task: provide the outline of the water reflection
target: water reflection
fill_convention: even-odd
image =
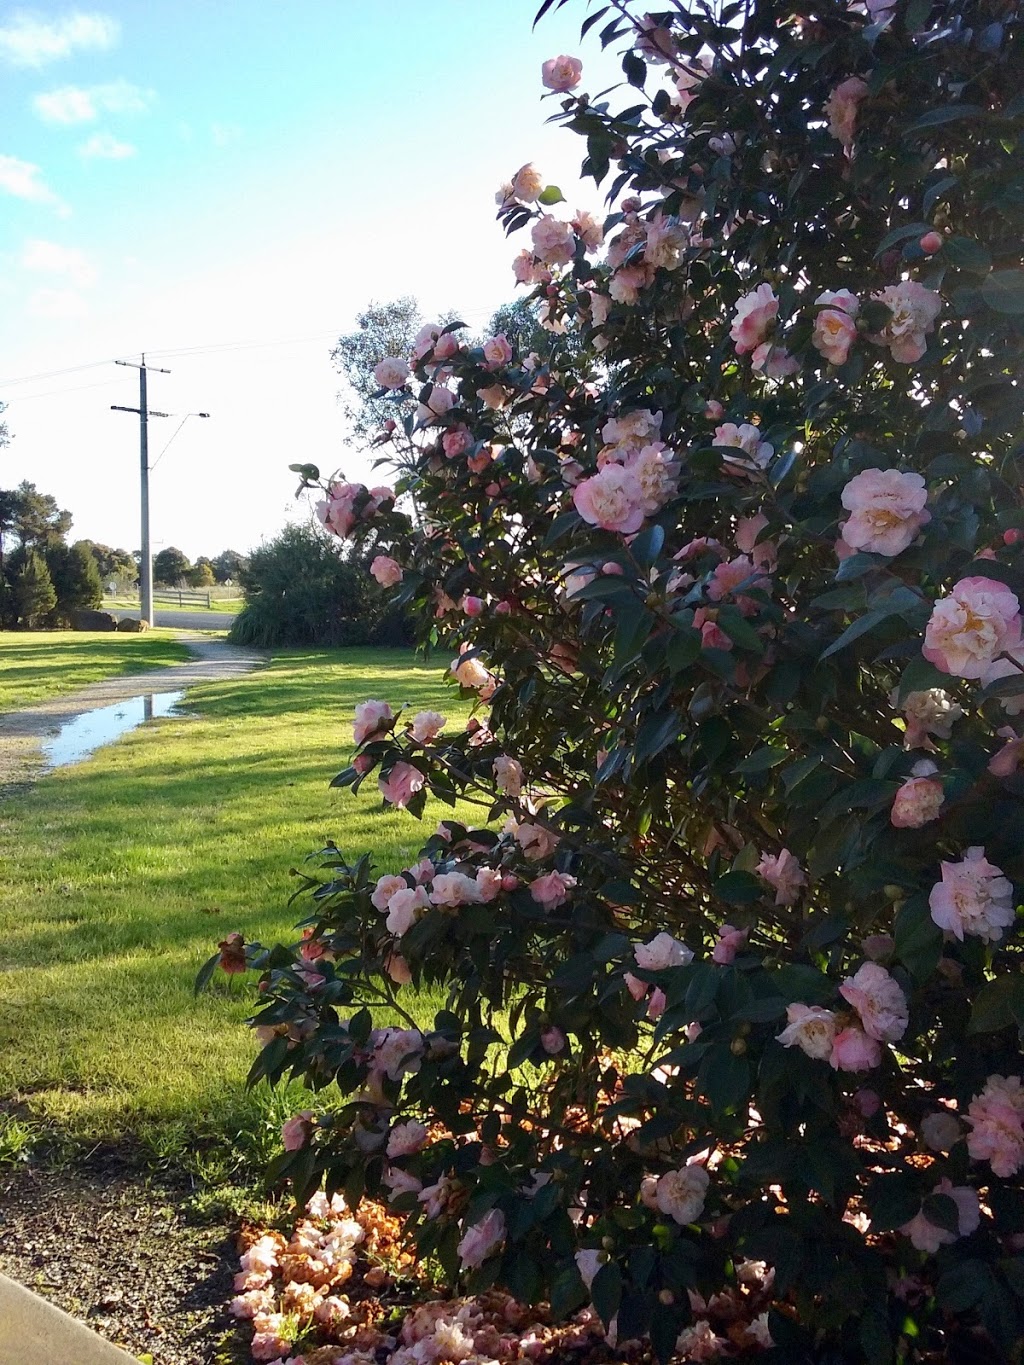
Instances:
[[[133,697],[83,714],[65,723],[56,735],[43,743],[43,753],[48,765],[53,768],[80,762],[96,750],[147,721],[176,714],[176,708],[185,695],[183,690]]]

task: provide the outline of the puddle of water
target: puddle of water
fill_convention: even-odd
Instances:
[[[184,689],[130,698],[83,714],[65,723],[56,735],[43,744],[43,753],[50,768],[65,766],[82,761],[97,749],[150,720],[177,714],[176,708],[185,696]]]

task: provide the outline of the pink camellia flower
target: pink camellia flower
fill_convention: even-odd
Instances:
[[[801,368],[799,360],[781,345],[765,341],[758,346],[751,352],[751,368],[762,373],[766,378],[776,380],[796,374]]]
[[[424,1047],[423,1035],[416,1029],[404,1030],[392,1027],[372,1031],[370,1038],[373,1053],[372,1066],[395,1082],[405,1073],[414,1074],[420,1069]]]
[[[435,361],[451,360],[460,350],[460,342],[453,332],[442,332],[436,339],[433,349],[433,357]]]
[[[406,1194],[414,1194],[418,1196],[423,1189],[422,1182],[410,1173],[394,1166],[388,1166],[382,1176],[382,1181],[390,1191],[392,1200]]]
[[[393,390],[401,389],[405,384],[410,374],[409,364],[403,359],[398,357],[387,357],[376,365],[373,372],[375,380],[381,387]]]
[[[583,481],[573,491],[573,501],[576,509],[584,520],[605,530],[631,534],[639,530],[644,520],[643,502],[644,494],[638,479],[632,471],[616,464],[608,464],[595,475]]]
[[[411,888],[403,884],[402,888],[394,892],[387,904],[386,927],[391,934],[401,937],[410,930],[422,912],[431,908],[430,898],[422,886]]]
[[[1006,778],[1016,773],[1024,760],[1024,738],[1018,736],[1015,731],[1008,727],[1003,727],[996,733],[1006,741],[1001,749],[994,754],[987,764],[987,771],[998,778]]]
[[[851,514],[850,518],[839,526],[843,540],[853,549],[894,556],[906,549],[915,538],[920,528],[932,519],[926,508],[927,490],[924,479],[919,474],[873,468],[858,473],[844,487],[841,498],[842,504]]]
[[[714,444],[718,446],[731,446],[743,451],[747,459],[725,456],[725,461],[742,469],[764,469],[774,453],[774,447],[769,443],[762,441],[759,429],[751,424],[737,425],[733,423],[724,423],[714,430]]]
[[[807,883],[806,876],[795,856],[787,849],[783,848],[778,855],[763,854],[754,872],[763,878],[776,890],[775,906],[792,905],[799,899],[800,891]]]
[[[389,978],[397,985],[404,985],[412,982],[412,971],[406,959],[400,954],[396,952],[391,952],[384,957],[382,965]]]
[[[533,900],[547,910],[558,908],[570,898],[570,894],[576,883],[576,879],[570,875],[556,871],[551,871],[533,882],[530,887],[530,893]]]
[[[411,764],[404,762],[398,762],[391,769],[387,776],[383,776],[378,779],[378,787],[387,802],[403,809],[412,797],[423,788],[425,781],[424,774]]]
[[[872,1069],[880,1064],[882,1056],[882,1050],[879,1042],[859,1028],[849,1027],[836,1034],[829,1060],[833,1069],[853,1072]]]
[[[957,1208],[958,1220],[958,1231],[954,1232],[936,1225],[927,1218],[923,1209],[909,1222],[900,1227],[899,1231],[909,1238],[917,1250],[933,1255],[944,1245],[950,1245],[960,1237],[971,1235],[980,1226],[980,1208],[978,1196],[971,1187],[954,1187],[948,1178],[943,1177],[934,1188],[933,1194],[941,1194],[953,1200]]]
[[[403,580],[404,572],[400,564],[391,557],[383,555],[377,555],[372,561],[370,567],[371,574],[382,587],[390,587],[396,585]]]
[[[436,905],[455,907],[466,904],[476,904],[482,901],[481,889],[474,877],[470,877],[462,873],[454,872],[435,876],[430,889],[430,900]]]
[[[282,1142],[285,1150],[290,1152],[300,1150],[308,1143],[312,1131],[314,1116],[312,1111],[302,1111],[283,1123],[281,1131]]]
[[[495,777],[495,783],[499,791],[512,798],[521,797],[524,774],[522,766],[516,759],[505,756],[500,756],[494,760],[492,765]]]
[[[437,711],[429,710],[423,710],[414,716],[410,729],[411,738],[417,743],[424,745],[432,742],[440,733],[447,723],[446,717]]]
[[[837,1029],[836,1015],[828,1009],[796,1002],[787,1006],[787,1026],[776,1038],[786,1048],[796,1046],[808,1056],[817,1060],[826,1060],[831,1056]]]
[[[1014,919],[1014,898],[1012,885],[999,868],[988,862],[981,846],[967,848],[961,863],[941,862],[941,881],[932,888],[929,898],[931,917],[938,926],[962,942],[966,934],[979,937],[986,942],[998,942]]]
[[[950,595],[936,602],[926,629],[923,655],[941,671],[963,678],[979,679],[1000,654],[1018,647],[1021,643],[1021,622],[1019,601],[1015,594],[1001,582],[984,577],[969,577],[956,582]]]
[[[386,1154],[389,1158],[412,1155],[420,1151],[427,1142],[427,1129],[423,1124],[413,1120],[396,1123],[392,1128],[387,1141]]]
[[[523,203],[534,203],[543,189],[543,177],[537,168],[531,163],[527,163],[516,172],[511,183],[511,197]]]
[[[226,974],[241,974],[247,970],[244,935],[237,931],[233,931],[226,936],[225,940],[219,942],[218,947],[220,951],[219,966]]]
[[[477,596],[467,594],[462,600],[462,608],[463,612],[467,617],[474,618],[478,617],[483,614],[485,607],[485,603],[483,599]]]
[[[677,966],[687,965],[694,959],[694,953],[686,944],[676,939],[666,932],[662,931],[646,944],[638,944],[634,946],[634,957],[637,964],[643,970],[658,971]]]
[[[510,396],[507,390],[499,383],[477,389],[477,396],[487,408],[496,411],[501,409],[507,405]]]
[[[330,485],[326,499],[319,501],[316,505],[316,515],[323,525],[334,534],[344,539],[350,534],[358,519],[354,509],[354,503],[361,493],[365,491],[363,484],[336,482]]]
[[[479,658],[475,656],[470,658],[465,657],[471,647],[465,644],[461,649],[459,658],[452,662],[451,671],[461,686],[484,693],[493,681],[492,675]]]
[[[483,353],[487,368],[494,369],[509,364],[513,355],[513,351],[505,333],[500,333],[487,339],[483,344]]]
[[[736,590],[742,583],[751,588],[768,589],[769,581],[758,573],[751,558],[745,555],[740,555],[731,560],[720,563],[713,571],[707,587],[707,594],[710,600],[718,602],[729,596],[733,596],[744,615],[753,615],[758,609],[759,603],[741,594],[736,596]]]
[[[274,1362],[284,1357],[290,1352],[292,1343],[290,1339],[279,1336],[276,1331],[257,1331],[250,1342],[250,1352],[254,1360],[262,1362]],[[266,1315],[280,1318],[283,1323],[283,1315]]]
[[[741,355],[751,352],[765,340],[777,316],[779,303],[770,285],[765,283],[738,299],[729,335],[735,344],[736,352]]]
[[[388,702],[373,700],[368,700],[356,706],[354,715],[353,732],[354,742],[357,746],[362,744],[366,739],[387,727],[390,722],[394,720],[394,714]]]
[[[963,713],[962,709],[944,689],[935,688],[910,692],[901,704],[906,721],[905,748],[935,749],[928,736],[935,735],[944,739],[950,738],[953,724]],[[889,698],[895,706],[898,694],[895,690]]]
[[[531,231],[531,237],[535,253],[546,264],[551,267],[568,264],[572,259],[575,243],[575,236],[569,223],[559,220],[548,214],[544,214],[535,223]]]
[[[942,1109],[925,1116],[920,1125],[920,1134],[927,1147],[933,1151],[940,1152],[949,1151],[962,1137],[962,1129],[958,1117],[948,1110]]]
[[[625,466],[635,477],[639,485],[641,498],[641,510],[648,515],[654,514],[676,493],[680,466],[661,441],[655,441],[629,453]]]
[[[721,628],[717,623],[717,610],[700,607],[695,610],[693,626],[701,631],[701,648],[706,649],[716,649],[726,652],[731,651],[734,647],[733,641]]]
[[[327,979],[325,975],[308,966],[298,966],[295,973],[300,979],[307,991],[314,992],[324,985]]]
[[[890,813],[891,824],[897,828],[920,828],[937,818],[944,801],[944,791],[942,783],[934,775],[938,770],[935,764],[926,759],[914,766],[913,775],[902,784],[896,793]]]
[[[534,861],[542,861],[553,853],[559,841],[558,837],[554,832],[539,824],[529,821],[514,823],[509,827],[527,859]]]
[[[579,59],[563,54],[542,62],[542,82],[545,88],[559,93],[574,89],[580,82],[583,65]]]
[[[681,225],[676,218],[666,215],[659,209],[647,224],[644,248],[644,260],[650,267],[663,268],[670,271],[677,269],[680,263],[680,253],[687,243],[688,235],[686,228]]]
[[[588,252],[595,252],[602,246],[604,239],[603,228],[591,212],[584,210],[578,210],[570,222],[576,234],[583,242]],[[593,313],[595,326],[598,322],[597,314]],[[594,297],[592,293],[592,311]]]
[[[391,898],[398,892],[409,888],[405,876],[394,874],[386,874],[377,880],[374,892],[371,896],[371,902],[376,909],[383,913],[387,908]]]
[[[919,244],[921,249],[925,254],[930,255],[934,254],[943,248],[943,238],[939,233],[933,230],[924,234],[920,239]]]
[[[501,1211],[493,1208],[477,1223],[469,1227],[460,1241],[457,1248],[462,1267],[466,1269],[476,1269],[486,1260],[498,1251],[506,1236],[505,1218]]]
[[[550,1056],[555,1056],[563,1052],[567,1044],[566,1034],[556,1026],[550,1025],[541,1030],[540,1041],[544,1052]]]
[[[455,404],[455,396],[452,391],[439,384],[433,384],[427,399],[418,404],[416,416],[418,424],[429,425],[449,412]]]
[[[777,547],[774,541],[759,538],[769,524],[768,518],[759,511],[756,515],[739,518],[736,523],[734,538],[737,547],[742,553],[750,556],[752,563],[758,568],[768,570],[774,569],[777,555]]]
[[[601,430],[601,436],[606,444],[638,449],[658,439],[663,421],[663,412],[645,408],[631,410],[608,419]]]
[[[858,76],[845,79],[833,90],[822,109],[829,121],[829,132],[848,150],[852,147],[860,103],[868,93],[868,84]]]
[[[894,1042],[899,1040],[906,1031],[909,1016],[907,1000],[899,984],[882,966],[875,962],[868,962],[861,966],[854,976],[844,981],[839,992],[858,1013],[862,1027],[868,1036],[879,1041]]]
[[[1019,1076],[989,1075],[981,1093],[972,1100],[965,1118],[972,1130],[967,1139],[968,1152],[974,1160],[988,1160],[995,1174],[1003,1178],[1014,1175],[1024,1164],[1024,1090]]]
[[[442,448],[447,458],[453,459],[467,452],[473,444],[473,438],[468,428],[463,425],[448,428],[442,436]]]
[[[475,876],[475,880],[480,894],[481,903],[489,903],[497,897],[503,888],[503,876],[498,870],[486,866],[478,869]]]
[[[890,308],[891,316],[881,333],[868,337],[873,343],[888,346],[893,359],[900,363],[911,364],[921,359],[927,348],[926,335],[934,330],[935,323],[942,307],[941,295],[914,281],[904,281],[878,291],[873,297]]]
[[[843,365],[848,357],[857,332],[855,318],[858,302],[854,296],[848,295],[853,301],[853,312],[834,306],[821,306],[828,295],[823,293],[816,301],[819,306],[811,339],[812,343],[826,361],[837,366]]]
[[[691,1163],[678,1170],[666,1172],[658,1178],[655,1190],[655,1199],[658,1210],[681,1225],[693,1223],[698,1219],[703,1211],[710,1180],[707,1170],[699,1164]]]
[[[712,953],[712,961],[724,965],[731,964],[734,960],[737,952],[746,942],[749,935],[749,930],[736,928],[728,923],[722,925],[718,932],[718,937]]]
[[[416,361],[422,360],[427,355],[432,353],[442,330],[440,324],[428,323],[422,326],[414,339],[412,347],[412,355]]]

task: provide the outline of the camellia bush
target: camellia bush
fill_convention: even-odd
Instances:
[[[377,366],[380,388],[419,405],[380,440],[403,477],[395,490],[327,480],[320,517],[340,537],[374,537],[373,574],[415,611],[454,691],[479,703],[465,728],[385,695],[357,708],[353,760],[334,785],[377,783],[385,801],[420,817],[428,797],[476,802],[479,828],[442,819],[411,867],[374,866],[372,852],[327,848],[304,882],[309,912],[294,948],[224,941],[221,963],[260,971],[256,1078],[300,1077],[327,1101],[290,1121],[274,1172],[297,1187],[386,1197],[428,1255],[475,1293],[493,1284],[562,1316],[590,1301],[616,1341],[648,1340],[657,1356],[844,1362],[1019,1360],[1024,1329],[1024,1094],[1020,1040],[1024,1002],[1017,903],[1024,878],[1024,503],[1024,33],[1021,6],[1001,0],[757,0],[715,7],[664,3],[651,13],[622,0],[586,9],[585,41],[621,55],[622,84],[589,96],[580,58],[559,55],[542,68],[552,116],[586,141],[584,171],[607,195],[608,216],[574,212],[531,165],[498,190],[499,219],[526,241],[513,266],[552,335],[548,357],[516,353],[503,335],[467,350],[456,325],[423,329],[412,352]],[[426,1022],[422,991],[447,1004]]]

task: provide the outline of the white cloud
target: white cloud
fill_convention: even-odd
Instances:
[[[82,317],[88,310],[87,301],[73,289],[42,288],[34,292],[28,301],[27,310],[30,316],[50,320],[68,320]]]
[[[121,160],[135,156],[137,148],[133,145],[119,140],[107,132],[99,132],[90,136],[78,149],[80,156],[91,159]]]
[[[39,67],[49,62],[66,57],[79,50],[106,50],[113,46],[119,36],[120,29],[117,21],[106,15],[74,11],[58,19],[48,19],[27,11],[17,11],[0,29],[0,58],[13,66]]]
[[[41,239],[30,239],[25,244],[20,259],[21,267],[30,271],[66,277],[70,283],[80,288],[92,287],[97,278],[97,269],[81,249],[73,247],[66,247]]]
[[[33,99],[33,107],[43,122],[66,125],[73,125],[95,121],[102,114],[138,114],[146,112],[155,97],[155,92],[141,88],[123,80],[90,87],[67,86],[36,95]]]
[[[46,204],[62,207],[62,201],[45,183],[39,166],[12,156],[0,154],[0,189],[16,197],[33,203]]]

